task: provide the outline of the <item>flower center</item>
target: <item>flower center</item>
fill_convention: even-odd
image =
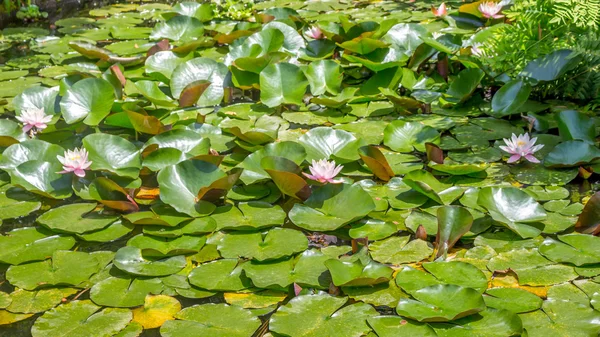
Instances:
[[[516,145],[520,147],[526,145],[526,142],[525,142],[521,140],[517,141]]]

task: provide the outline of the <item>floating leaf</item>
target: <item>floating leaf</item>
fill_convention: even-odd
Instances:
[[[62,305],[45,313],[36,320],[31,330],[32,336],[39,337],[53,335],[59,336],[60,335],[67,336],[73,334],[80,334],[91,337],[99,337],[116,334],[121,330],[126,327],[133,317],[129,310],[111,308],[103,309],[95,305],[90,301],[74,301],[67,304]]]
[[[0,245],[5,248],[0,254],[0,262],[8,264],[15,265],[33,261],[44,260],[56,250],[67,250],[75,245],[75,239],[69,236],[63,235],[57,235],[49,231],[42,228],[26,227],[22,227],[11,231],[0,237]]]
[[[249,258],[261,261],[283,258],[303,251],[308,248],[308,241],[302,232],[291,229],[283,228],[275,228],[265,233],[230,233],[222,238],[217,247],[219,251],[224,258]]]
[[[175,315],[178,320],[168,320],[160,329],[161,336],[170,337],[206,336],[223,337],[246,337],[252,335],[260,325],[260,321],[251,311],[235,306],[231,306],[224,304],[205,304],[188,307],[182,310]]]
[[[124,271],[133,275],[146,276],[165,276],[177,273],[183,269],[186,265],[185,257],[181,256],[175,256],[162,259],[149,259],[142,256],[142,249],[135,247],[126,246],[119,249],[116,254],[113,262],[116,267]]]
[[[340,308],[346,303],[347,298],[338,298],[327,295],[302,295],[294,298],[284,306],[280,307],[271,317],[269,323],[270,329],[278,334],[303,337],[322,336],[324,335],[333,337],[344,336],[361,336],[369,332],[370,330],[366,323],[367,318],[374,316],[378,313],[369,305],[362,303],[356,303]]]
[[[437,209],[438,226],[438,230],[436,238],[436,257],[445,256],[458,240],[471,229],[473,222],[473,217],[468,210],[459,206],[443,206]]]
[[[164,295],[147,295],[145,301],[144,306],[133,310],[133,321],[141,324],[144,329],[151,329],[161,327],[166,322],[170,320],[175,320],[174,315],[178,313],[181,309],[181,303],[175,298]]]
[[[98,125],[110,113],[115,97],[112,85],[103,79],[89,78],[79,81],[69,88],[60,102],[60,106],[63,117],[68,124],[72,124],[83,120],[84,123],[90,125]]]
[[[267,66],[260,74],[261,100],[264,104],[270,107],[275,107],[284,104],[301,104],[308,82],[303,72],[295,65],[288,63],[280,63]]]

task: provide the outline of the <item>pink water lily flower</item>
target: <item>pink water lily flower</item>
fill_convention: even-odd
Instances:
[[[334,160],[330,162],[325,159],[322,159],[318,161],[313,160],[312,164],[309,168],[311,174],[303,173],[307,178],[323,183],[331,183],[335,184],[344,182],[340,179],[336,180],[334,179],[339,173],[343,167],[341,164],[336,167]]]
[[[447,15],[447,9],[445,3],[443,3],[436,9],[433,5],[431,8],[432,11],[434,16],[438,17],[442,17]]]
[[[46,128],[48,123],[52,120],[52,115],[46,115],[44,109],[34,108],[27,108],[22,110],[20,115],[15,118],[24,124],[23,131],[28,132],[31,130],[32,135]]]
[[[308,30],[307,30],[305,34],[309,37],[316,40],[322,39],[324,37],[322,32],[319,27],[315,26],[313,26]]]
[[[486,18],[493,18],[495,19],[504,17],[504,15],[500,14],[499,14],[503,7],[502,3],[497,3],[490,1],[486,2],[484,2],[480,4],[478,8],[482,15]]]
[[[501,149],[506,152],[511,154],[511,156],[507,162],[509,163],[513,163],[523,158],[533,163],[541,163],[533,154],[543,148],[545,146],[543,144],[535,145],[537,138],[530,139],[529,133],[526,133],[521,135],[517,136],[513,133],[511,139],[503,139],[507,146],[500,146],[500,150]]]
[[[76,148],[73,150],[66,150],[64,156],[57,156],[58,160],[60,161],[63,166],[63,171],[57,172],[63,174],[72,172],[79,177],[85,177],[85,170],[89,169],[92,162],[88,160],[88,151],[84,148],[80,149]]]

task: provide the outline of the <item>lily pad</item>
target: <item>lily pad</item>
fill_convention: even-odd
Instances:
[[[0,245],[5,248],[0,254],[0,262],[8,264],[15,265],[33,261],[44,260],[56,250],[67,250],[75,245],[75,239],[69,236],[63,235],[58,235],[42,228],[26,227],[22,227],[11,231],[0,237]]]
[[[177,273],[187,265],[185,257],[181,256],[175,256],[162,259],[149,259],[142,256],[142,250],[136,247],[126,246],[119,249],[116,254],[113,262],[116,267],[132,275],[147,276],[165,276]]]
[[[260,325],[260,320],[250,311],[237,306],[232,306],[224,304],[205,304],[188,307],[175,314],[176,320],[170,320],[164,323],[160,329],[161,336],[170,337],[176,337],[199,336],[203,335],[219,337],[244,337],[252,335]]]
[[[66,336],[73,335],[83,335],[91,337],[99,337],[116,334],[121,330],[126,327],[133,317],[129,310],[112,308],[103,309],[89,301],[74,301],[67,304],[62,305],[45,313],[37,319],[32,328],[32,336],[39,337],[51,335],[61,335]]]
[[[347,298],[338,298],[327,295],[302,295],[294,298],[284,306],[281,307],[271,316],[269,324],[271,330],[279,334],[300,337],[320,336],[324,335],[334,337],[340,336],[357,337],[362,336],[371,330],[366,322],[367,318],[374,316],[378,313],[369,305],[362,303],[353,304],[340,308],[346,303]]]
[[[302,252],[308,248],[308,241],[302,232],[296,230],[284,228],[275,228],[263,233],[231,233],[224,236],[220,241],[217,248],[224,258],[245,258],[254,259],[260,261],[278,259]]]
[[[50,229],[56,231],[81,234],[102,229],[108,226],[117,220],[119,216],[102,214],[101,212],[95,211],[97,204],[93,203],[81,203],[62,206],[51,210],[38,217],[37,222]]]
[[[416,299],[400,299],[396,310],[399,315],[411,318],[421,322],[442,322],[454,320],[480,312],[485,310],[485,304],[480,293],[470,288],[465,288],[454,285],[433,285],[418,290],[411,295]]]

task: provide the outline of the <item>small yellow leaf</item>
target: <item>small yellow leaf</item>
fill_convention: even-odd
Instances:
[[[145,303],[143,307],[140,307],[133,310],[133,321],[141,324],[146,329],[151,329],[161,327],[167,320],[174,320],[174,315],[181,310],[181,305],[179,301],[172,297],[164,295],[148,295],[145,299]]]

